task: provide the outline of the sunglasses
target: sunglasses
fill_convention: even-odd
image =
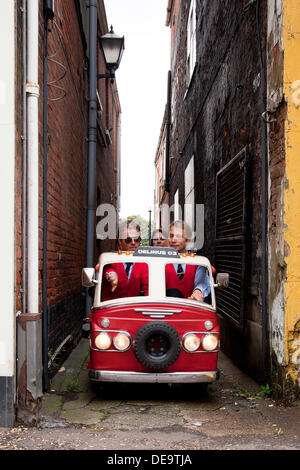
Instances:
[[[126,237],[128,238],[124,239],[125,243],[129,244],[130,243],[134,241],[135,242],[139,242],[141,241],[141,237],[139,236],[137,237]]]

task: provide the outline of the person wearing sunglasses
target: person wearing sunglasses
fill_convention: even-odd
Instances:
[[[143,295],[148,295],[148,267],[146,263],[134,263],[115,263],[107,267],[104,271],[104,276],[102,286],[102,300],[110,300],[115,298],[136,296]],[[134,251],[140,246],[141,238],[140,226],[130,220],[120,226],[118,239],[117,243],[118,247],[121,251]]]
[[[204,302],[206,297],[208,297],[210,293],[210,282],[209,277],[204,267],[200,266],[184,264],[168,264],[166,267],[166,296],[187,298],[193,300]],[[178,251],[178,253],[183,253],[186,249],[186,244],[191,240],[191,229],[186,222],[178,220],[170,224],[169,237],[168,243],[170,247]]]
[[[151,245],[154,246],[168,246],[168,237],[166,236],[161,228],[160,228],[153,231],[151,239]]]

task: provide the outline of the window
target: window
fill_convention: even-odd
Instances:
[[[180,209],[179,204],[179,189],[177,189],[174,196],[174,220],[178,220],[181,219]]]
[[[194,230],[195,224],[194,215],[195,211],[195,207],[194,176],[194,156],[192,156],[188,165],[185,171],[185,197],[184,216],[185,222],[190,226],[192,230]],[[187,247],[190,248],[192,247]]]
[[[187,29],[187,63],[186,67],[187,71],[187,88],[189,85],[192,77],[196,62],[196,0],[191,0],[188,20]]]
[[[165,269],[165,274],[166,296],[168,297],[189,298],[195,289],[200,289],[204,297],[204,302],[211,303],[211,295],[210,279],[208,271],[206,267],[200,265],[184,264],[186,263],[180,264],[176,263],[167,263]],[[174,236],[181,236],[182,233],[180,229],[180,233]]]
[[[140,262],[136,262],[134,263],[116,263],[105,265],[103,269],[101,288],[101,301],[113,300],[119,298],[139,296],[148,296],[148,281],[149,277],[148,270],[148,264]],[[116,274],[118,281],[117,286],[112,292],[111,275],[115,276]]]

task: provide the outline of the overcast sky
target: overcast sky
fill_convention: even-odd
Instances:
[[[104,0],[106,10],[108,25],[113,25],[114,32],[121,36],[125,35],[125,49],[120,66],[116,73],[116,78],[122,111],[121,122],[122,135],[121,140],[121,217],[138,214],[149,220],[149,209],[153,210],[154,188],[154,160],[167,97],[167,76],[170,65],[170,28],[165,26],[166,18],[166,11],[168,0]]]

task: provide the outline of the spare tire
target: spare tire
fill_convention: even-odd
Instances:
[[[148,368],[155,369],[161,369],[166,368],[175,362],[180,352],[180,338],[176,329],[168,323],[160,322],[148,322],[141,327],[136,333],[134,343],[134,348],[135,354],[139,362]]]

